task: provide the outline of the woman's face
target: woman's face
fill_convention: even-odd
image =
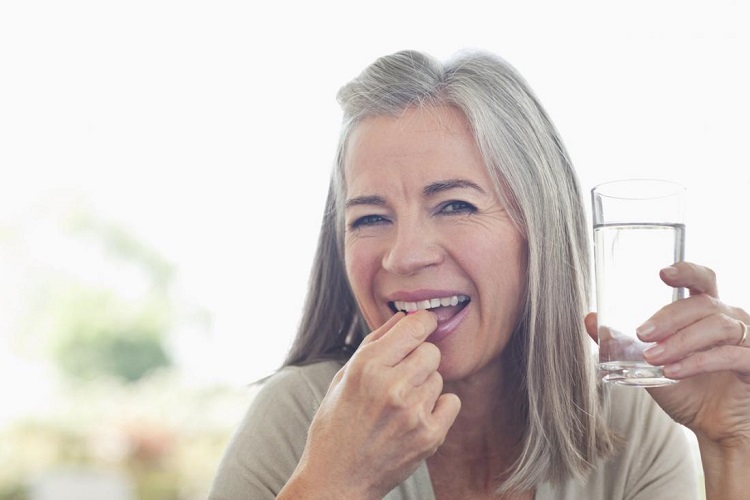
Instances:
[[[442,356],[439,371],[446,380],[458,380],[477,372],[497,360],[519,320],[526,286],[526,243],[497,196],[463,113],[454,107],[410,108],[399,117],[371,117],[359,124],[351,136],[345,160],[346,196],[345,223],[345,252],[346,270],[355,296],[369,326],[374,330],[397,311],[429,307],[438,317],[438,327],[428,340],[440,348]]]

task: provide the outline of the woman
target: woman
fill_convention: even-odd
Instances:
[[[598,390],[587,331],[595,337],[596,314],[586,315],[589,277],[587,231],[579,187],[564,146],[548,117],[522,78],[505,62],[489,54],[467,53],[444,65],[418,52],[402,52],[379,59],[339,92],[344,121],[302,325],[284,367],[266,381],[227,451],[214,483],[212,498],[518,498],[689,498],[697,496],[696,475],[682,431],[673,419],[691,428],[699,438],[708,498],[738,498],[750,488],[745,472],[750,464],[750,352],[740,340],[750,318],[746,312],[720,303],[711,271],[683,262],[662,272],[665,285],[689,287],[692,297],[666,306],[643,325],[642,333],[663,348],[650,350],[651,359],[682,383],[649,391],[617,389]]]

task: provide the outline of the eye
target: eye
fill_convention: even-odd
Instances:
[[[358,228],[369,227],[387,223],[388,221],[385,217],[375,214],[370,214],[358,218],[353,221],[349,224],[349,228],[353,230]]]
[[[453,215],[454,214],[471,214],[476,212],[477,210],[475,206],[467,202],[456,200],[444,203],[440,208],[439,212],[443,214]]]

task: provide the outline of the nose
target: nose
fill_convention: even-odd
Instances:
[[[418,221],[406,224],[402,223],[397,225],[392,237],[388,244],[388,248],[383,257],[382,265],[385,270],[400,276],[408,276],[416,273],[423,269],[440,264],[443,260],[444,253],[436,234],[429,228],[428,224]]]

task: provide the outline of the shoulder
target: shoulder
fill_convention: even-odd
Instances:
[[[653,460],[662,455],[679,456],[683,459],[690,459],[689,453],[688,430],[672,420],[653,399],[645,389],[614,386],[605,386],[602,394],[610,429],[619,437],[618,457],[637,456],[642,461],[651,453]]]
[[[687,429],[672,420],[651,397],[645,389],[617,387],[606,387],[604,397],[609,406],[609,419],[611,427],[621,440],[617,455],[607,465],[610,476],[614,476],[616,468],[628,473],[617,472],[619,481],[627,493],[646,491],[651,492],[651,498],[695,498],[698,492],[698,468],[694,460],[695,454],[691,448]]]
[[[210,499],[238,498],[272,499],[288,480],[295,468],[304,449],[309,426],[334,376],[343,365],[336,361],[324,361],[308,365],[285,367],[258,383],[256,389],[243,420],[231,440],[222,459],[213,483]]]
[[[545,484],[538,496],[539,500],[554,499],[606,498],[611,499],[640,498],[670,498],[693,499],[698,497],[699,490],[698,483],[699,473],[686,429],[673,421],[655,402],[645,389],[611,386],[604,386],[602,397],[609,427],[617,437],[616,452],[608,460],[600,459],[590,476],[582,481],[570,480],[556,486]]]
[[[653,420],[652,424],[676,425],[661,409],[650,396],[646,390],[638,388],[623,387],[605,384],[602,390],[602,399],[610,426],[616,433],[632,432],[634,427],[638,429],[646,428],[644,422]]]
[[[281,369],[257,384],[257,391],[250,404],[242,425],[237,433],[240,434],[245,426],[252,425],[256,430],[261,426],[269,430],[275,427],[286,427],[295,422],[304,424],[309,423],[317,410],[333,378],[343,365],[336,361],[323,361],[303,366],[288,366]]]
[[[317,362],[312,364],[300,366],[286,366],[258,383],[258,391],[255,397],[256,404],[271,401],[278,403],[279,399],[305,399],[320,402],[324,396],[333,377],[343,366],[342,362],[329,360]]]
[[[600,466],[598,472],[599,480],[617,489],[622,496],[648,493],[651,498],[695,498],[698,492],[698,473],[686,429],[672,420],[656,403],[645,389],[605,385],[603,392],[604,403],[607,407],[610,427],[620,440],[615,457]]]

